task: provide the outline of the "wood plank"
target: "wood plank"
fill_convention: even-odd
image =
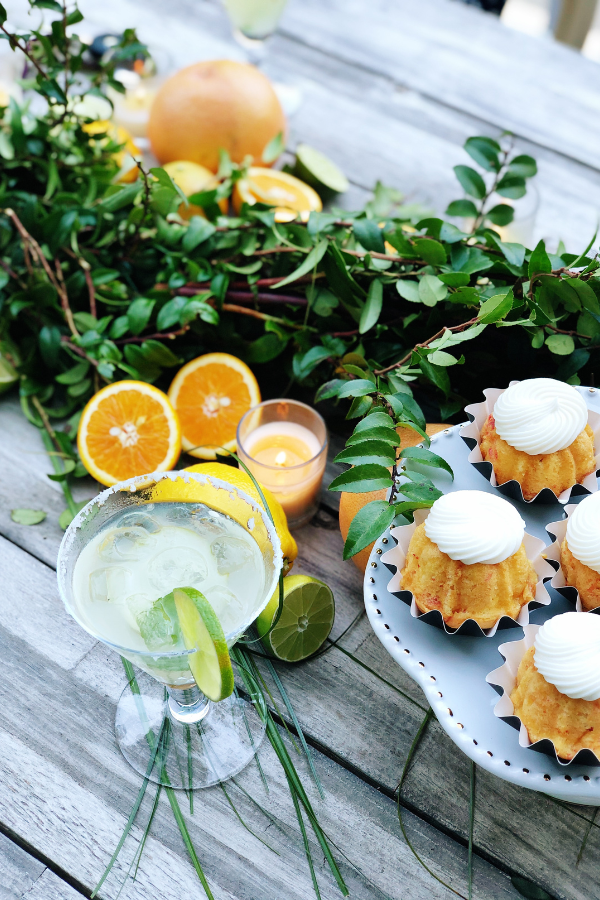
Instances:
[[[27,894],[23,896],[22,900],[81,900],[81,894],[70,886],[48,869],[46,869]]]
[[[45,866],[0,832],[0,900],[18,900],[29,891],[45,870]]]
[[[538,39],[507,28],[495,18],[472,7],[440,0],[422,0],[417,7],[408,0],[370,2],[367,16],[362,0],[334,0],[326,5],[314,0],[288,6],[282,22],[283,32],[346,62],[391,77],[400,84],[515,133],[594,167],[599,164],[596,149],[600,135],[597,65],[564,45]]]

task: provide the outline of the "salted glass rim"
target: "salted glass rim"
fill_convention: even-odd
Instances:
[[[208,482],[218,489],[222,488],[234,493],[248,504],[254,513],[260,515],[274,550],[273,561],[273,573],[270,584],[265,587],[264,601],[250,619],[243,627],[225,634],[225,642],[237,635],[231,646],[266,607],[276,588],[283,565],[283,556],[279,536],[262,505],[240,488],[213,475],[176,470],[174,471],[156,472],[124,480],[102,491],[88,502],[71,521],[62,539],[57,556],[57,577],[59,593],[68,614],[88,633],[98,641],[120,652],[157,659],[182,657],[195,653],[196,649],[167,651],[163,652],[128,648],[110,641],[95,632],[76,614],[77,610],[76,606],[70,603],[67,596],[68,586],[66,582],[67,560],[78,529],[85,524],[87,516],[93,507],[103,505],[110,496],[126,489],[134,494],[138,487],[142,489],[165,479],[173,481],[181,479],[187,482],[196,481],[201,484]],[[181,503],[192,503],[196,501],[182,500]]]
[[[245,447],[240,435],[240,430],[244,420],[258,409],[282,401],[277,399],[262,401],[262,402],[250,408],[239,421],[236,434],[236,440],[238,449],[242,449],[247,456],[259,465],[265,469],[273,471],[281,471],[281,467],[261,462],[255,459]],[[289,400],[285,399],[285,403],[291,403],[309,410],[320,419],[323,424],[325,432],[325,438],[318,452],[307,461],[291,466],[286,466],[284,471],[292,471],[300,469],[309,465],[318,459],[326,449],[329,443],[329,435],[326,423],[324,419],[319,412],[309,405],[299,401],[291,399]]]

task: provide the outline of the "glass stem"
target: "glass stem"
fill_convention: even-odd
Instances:
[[[210,702],[195,684],[194,686],[187,688],[181,688],[167,687],[169,696],[168,703],[170,715],[177,721],[186,724],[193,724],[199,722],[208,714],[210,707]]]

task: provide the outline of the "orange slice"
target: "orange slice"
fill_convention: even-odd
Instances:
[[[259,386],[251,370],[240,359],[225,353],[212,353],[201,356],[184,366],[179,372],[172,383],[168,393],[169,398],[178,415],[181,424],[183,449],[199,459],[216,460],[218,447],[234,451],[236,447],[236,432],[239,421],[246,412],[261,401]]]
[[[87,471],[103,485],[110,486],[131,477],[172,469],[177,461],[181,448],[181,433],[177,415],[165,393],[148,384],[132,380],[118,382],[107,386],[94,395],[83,410],[78,430],[78,448],[80,457]]]
[[[237,182],[232,197],[234,209],[238,214],[243,203],[253,205],[258,202],[276,207],[275,220],[279,222],[293,221],[299,214],[302,221],[307,221],[311,211],[322,211],[321,199],[314,189],[299,179],[285,172],[259,167],[250,167],[247,177]]]

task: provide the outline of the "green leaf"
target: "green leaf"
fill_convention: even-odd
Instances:
[[[194,250],[197,246],[205,241],[215,233],[216,227],[205,218],[196,215],[191,217],[188,228],[182,240],[182,247],[185,252],[189,253]]]
[[[526,192],[526,188],[525,179],[521,176],[509,170],[503,176],[500,180],[496,188],[496,192],[501,195],[513,199],[518,199],[524,196]]]
[[[293,372],[297,379],[302,380],[308,376],[317,366],[331,355],[331,351],[322,346],[316,346],[304,353],[296,353],[293,359]]]
[[[377,407],[369,413],[367,417],[356,425],[354,430],[354,434],[364,431],[368,431],[375,426],[380,427],[382,426],[391,429],[395,429],[395,423],[391,416],[382,409],[382,407]]]
[[[286,346],[286,342],[281,340],[276,333],[268,333],[263,335],[256,340],[249,344],[244,355],[246,361],[252,363],[265,363],[274,359],[282,353]]]
[[[101,212],[109,212],[113,213],[127,206],[132,204],[135,199],[142,191],[142,185],[138,182],[121,187],[106,197],[98,204],[97,209]]]
[[[498,204],[488,211],[485,215],[486,219],[488,219],[494,224],[502,227],[512,222],[514,215],[514,208],[507,204]]]
[[[482,303],[478,317],[480,323],[489,324],[502,320],[511,311],[514,300],[512,289],[508,293],[495,295]]]
[[[383,298],[383,287],[381,281],[376,279],[371,282],[365,304],[361,313],[359,324],[359,333],[364,334],[377,324],[381,313]]]
[[[392,479],[388,470],[384,465],[370,464],[358,465],[334,478],[329,487],[330,491],[366,492],[390,488],[392,484]]]
[[[535,159],[527,155],[519,155],[512,159],[509,164],[509,169],[515,174],[527,178],[534,177],[537,173],[537,165]]]
[[[7,18],[7,14],[5,9],[3,5],[1,3],[0,6],[0,24],[4,24],[6,22]]]
[[[359,397],[355,397],[352,401],[350,408],[346,416],[347,421],[352,419],[362,417],[367,414],[373,404],[373,397],[366,395]]]
[[[575,350],[575,344],[573,339],[570,335],[556,334],[551,334],[546,338],[545,343],[549,350],[555,355],[564,356],[570,355]]]
[[[477,136],[468,138],[464,144],[464,148],[474,161],[487,171],[492,171],[497,172],[500,168],[500,164],[498,155],[501,150],[500,145],[494,140],[490,138]]]
[[[485,183],[480,174],[470,167],[462,165],[454,166],[454,171],[459,182],[467,194],[477,199],[482,200],[486,193]]]
[[[488,239],[488,243],[492,243],[495,247],[501,251],[509,264],[519,268],[523,265],[525,254],[525,248],[522,244],[501,241],[496,233],[491,231],[487,231],[486,235]]]
[[[375,386],[369,379],[354,379],[345,382],[345,384],[338,390],[338,397],[342,398],[349,397],[360,397],[371,393],[375,390]]]
[[[445,212],[445,215],[467,218],[476,218],[478,213],[477,209],[474,203],[467,199],[462,199],[460,200],[452,201],[448,206]]]
[[[445,265],[447,258],[446,251],[441,243],[436,240],[421,238],[417,238],[414,243],[415,249],[420,257],[422,257],[429,265],[438,266]]]
[[[323,257],[328,248],[329,244],[327,240],[322,240],[310,251],[298,268],[282,280],[270,286],[272,289],[279,288],[291,283],[303,276],[312,272],[316,267]]]
[[[337,396],[339,388],[348,383],[343,379],[332,379],[319,387],[315,395],[314,402],[317,403],[323,400]]]
[[[50,480],[60,482],[66,481],[67,477],[73,472],[76,466],[75,460],[71,459],[63,459],[63,471],[50,474],[47,476]]]
[[[556,377],[562,380],[566,381],[588,363],[591,355],[589,351],[582,348],[577,348],[570,356],[566,357],[564,361],[559,367],[556,373]]]
[[[188,301],[188,298],[177,296],[165,304],[159,311],[156,319],[157,329],[161,332],[179,322],[179,317],[181,312],[185,307]]]
[[[421,302],[419,294],[419,283],[416,281],[407,281],[400,279],[396,283],[397,292],[405,299],[411,302]]]
[[[398,489],[398,497],[402,496],[410,500],[425,504],[430,505],[437,499],[442,496],[442,492],[437,489],[433,486],[422,484],[408,482],[401,485]]]
[[[165,367],[170,367],[181,364],[182,360],[177,356],[164,344],[157,340],[147,340],[142,343],[141,348],[147,360],[152,363]]]
[[[359,431],[357,427],[352,435],[348,438],[346,443],[347,447],[353,446],[360,443],[371,440],[383,441],[391,445],[396,446],[399,441],[398,435],[394,428],[389,428],[382,425],[373,425],[368,428]],[[359,425],[371,417],[367,415],[366,419],[362,420]]]
[[[547,892],[530,881],[520,876],[514,875],[511,878],[511,882],[513,886],[521,895],[529,900],[554,900],[554,898]]]
[[[59,352],[61,343],[61,330],[56,326],[45,326],[40,329],[38,340],[39,347],[44,363],[51,368],[56,368],[58,361]]]
[[[453,355],[441,350],[435,350],[434,352],[428,355],[427,360],[432,364],[439,366],[446,367],[454,365],[460,362]],[[464,357],[460,358],[464,360]]]
[[[420,300],[427,306],[432,307],[447,296],[448,290],[446,285],[435,276],[431,275],[424,275],[419,282],[419,287],[418,291]]]
[[[281,154],[285,147],[284,136],[281,130],[277,135],[268,142],[262,153],[262,161],[267,164],[273,163]]]
[[[385,248],[383,234],[377,223],[371,219],[364,218],[354,219],[353,227],[354,235],[365,250],[385,253]]]
[[[362,507],[354,517],[350,525],[343,552],[343,557],[346,561],[379,537],[389,527],[395,515],[394,509],[384,500],[374,500]]]
[[[154,300],[143,298],[137,298],[131,303],[127,312],[127,317],[129,329],[134,335],[138,335],[146,326],[151,316],[155,304]]]
[[[89,361],[84,360],[69,370],[56,376],[56,381],[62,384],[70,385],[80,382],[86,375],[89,369],[90,365]]]
[[[414,447],[408,447],[400,450],[400,455],[402,459],[411,459],[416,461],[420,464],[442,469],[446,471],[453,477],[453,470],[447,461],[438,455],[426,448]]]
[[[568,285],[571,289],[575,291],[581,303],[586,310],[594,315],[600,315],[600,305],[596,294],[589,283],[578,278],[570,278],[563,281],[557,282],[561,285]]]
[[[448,286],[456,288],[469,285],[470,277],[468,274],[461,272],[451,272],[451,273],[438,274],[438,279]]]
[[[393,466],[396,458],[395,449],[387,442],[375,440],[366,440],[356,445],[347,447],[335,457],[334,462],[352,465],[357,465],[361,463],[378,463],[388,467]]]
[[[420,369],[427,378],[447,396],[451,388],[450,380],[446,368],[430,363],[427,358],[420,358],[419,363]]]
[[[26,525],[35,525],[40,523],[46,519],[47,513],[44,511],[25,508],[11,509],[11,520],[17,524]]]
[[[529,278],[531,279],[534,275],[542,273],[550,273],[552,270],[552,265],[545,248],[545,243],[541,239],[531,254],[528,269]]]
[[[63,511],[59,517],[59,526],[64,531],[66,530],[77,513],[86,506],[88,501],[82,501],[82,502],[74,504],[76,512],[74,513],[68,508]]]
[[[331,291],[325,288],[317,288],[315,292],[314,297],[311,302],[311,308],[314,313],[322,317],[327,317],[331,315],[334,309],[339,306],[339,300]]]

